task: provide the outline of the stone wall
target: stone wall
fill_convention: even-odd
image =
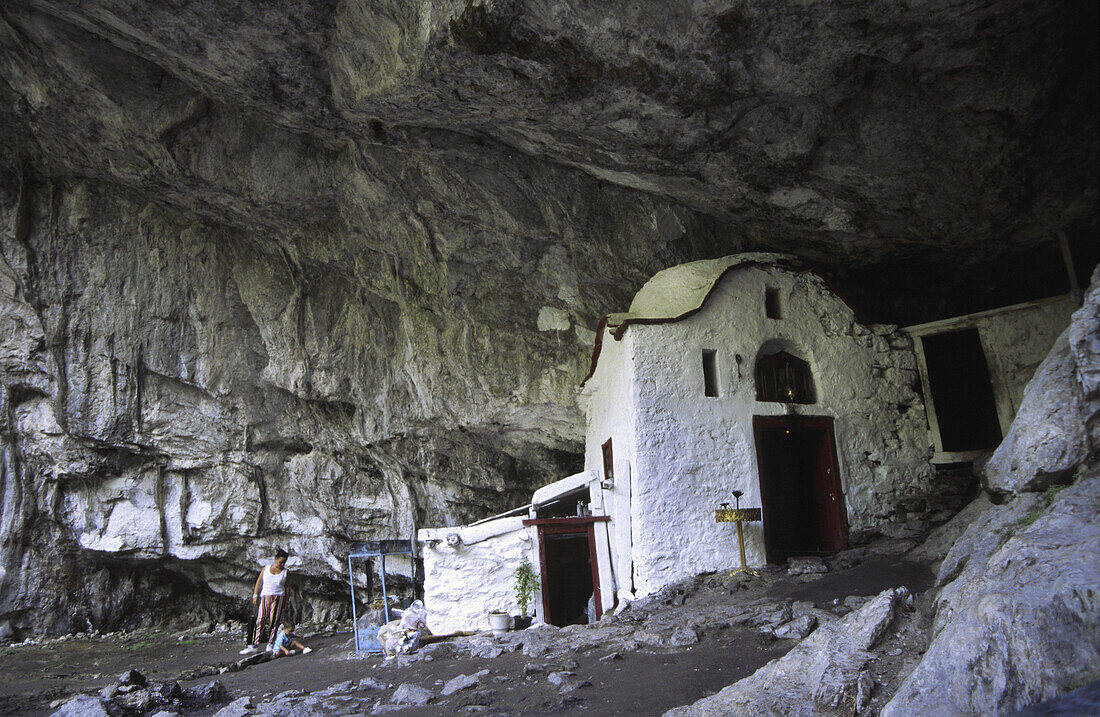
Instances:
[[[1069,324],[1071,316],[1077,307],[1074,297],[1067,295],[1054,300],[1023,307],[1013,311],[1000,312],[978,320],[976,324],[985,351],[996,393],[1001,393],[1006,397],[1010,411],[1008,415],[1009,423],[1018,411],[1023,400],[1024,390],[1061,332]]]
[[[1048,353],[1058,336],[1068,324],[1077,304],[1075,297],[1067,294],[1060,296],[906,328],[905,332],[915,338],[968,329],[977,331],[988,369],[997,418],[1002,432],[1007,431],[1022,404],[1025,388]]]

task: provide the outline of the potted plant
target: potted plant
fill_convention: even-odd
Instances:
[[[524,629],[530,626],[532,620],[528,613],[528,607],[536,591],[539,587],[539,581],[538,576],[529,560],[525,558],[514,571],[514,587],[516,599],[520,609],[520,614],[515,621],[516,629]]]

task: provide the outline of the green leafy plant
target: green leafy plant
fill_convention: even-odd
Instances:
[[[516,569],[514,573],[514,587],[516,599],[521,612],[521,616],[527,616],[528,607],[539,585],[538,576],[529,560],[525,558]]]

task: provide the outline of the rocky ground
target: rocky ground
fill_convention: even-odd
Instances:
[[[852,676],[866,711],[892,692],[924,651],[926,620],[917,605],[934,580],[929,558],[909,559],[903,554],[917,543],[916,539],[890,539],[822,559],[795,559],[790,566],[766,568],[758,576],[707,574],[639,602],[593,626],[538,627],[497,638],[485,633],[425,646],[413,654],[389,661],[350,652],[347,632],[315,631],[306,638],[315,653],[243,667],[235,634],[181,635],[149,632],[9,646],[0,663],[11,679],[0,691],[0,714],[63,714],[155,714],[161,710],[188,715],[300,714],[305,715],[379,714],[400,709],[406,716],[450,714],[548,714],[575,709],[594,714],[656,715],[707,696],[813,641],[813,636],[842,628],[852,621],[878,624],[873,658]],[[838,700],[857,694],[839,684]],[[148,682],[123,673],[134,667]],[[878,605],[877,617],[865,619],[865,613]]]

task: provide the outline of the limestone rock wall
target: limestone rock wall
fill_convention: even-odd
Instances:
[[[375,188],[405,151],[423,150],[433,173],[453,155],[475,157],[489,147],[572,168],[609,183],[669,198],[729,224],[774,250],[791,250],[839,266],[936,249],[952,259],[1049,241],[1051,226],[1095,231],[1096,154],[1095,9],[1079,3],[1007,4],[982,0],[939,0],[918,4],[831,1],[783,7],[764,0],[687,4],[540,0],[335,2],[328,0],[247,0],[229,5],[205,0],[147,4],[116,0],[11,0],[0,11],[0,51],[5,75],[0,106],[14,149],[64,173],[107,178],[237,224],[300,224],[338,214],[346,193]],[[445,197],[422,196],[426,208]]]
[[[1096,273],[1082,305],[1025,390],[1023,403],[1012,428],[986,467],[990,488],[1000,495],[1002,505],[990,505],[983,497],[968,511],[977,513],[964,533],[954,542],[940,565],[929,649],[881,713],[886,717],[915,714],[1003,714],[1059,696],[1100,678],[1100,474],[1097,465],[1095,351],[1100,336],[1097,309],[1100,298],[1100,272]]]
[[[1062,333],[1026,388],[1019,412],[1008,433],[984,467],[985,484],[991,491],[1008,494],[1045,489],[1050,484],[1062,482],[1082,464],[1095,460],[1100,453],[1100,383],[1096,379],[1100,364],[1099,338],[1097,328],[1100,324],[1100,269],[1098,269],[1081,307],[1074,313],[1069,327]]]
[[[596,312],[620,290],[595,277],[651,272],[662,255],[608,256],[607,246],[642,232],[674,243],[689,224],[653,222],[677,213],[658,204],[615,200],[616,211],[604,211],[591,182],[569,197],[569,212],[597,212],[605,243],[572,241],[545,230],[560,194],[511,196],[515,221],[497,215],[435,227],[408,218],[364,236],[342,224],[337,230],[248,232],[160,206],[113,185],[88,180],[39,183],[10,173],[0,185],[0,297],[0,427],[3,440],[0,629],[5,634],[124,626],[195,613],[208,620],[242,608],[254,572],[277,545],[294,554],[303,617],[339,615],[344,610],[343,557],[354,539],[413,537],[418,526],[460,524],[524,502],[532,489],[579,469],[582,426],[575,390],[587,370]],[[178,607],[159,613],[153,585],[162,585]],[[490,185],[512,181],[486,169],[483,180]],[[559,318],[549,327],[539,320],[549,310]]]
[[[992,507],[957,541],[941,567],[939,581],[943,587],[935,600],[936,614],[930,648],[882,713],[886,717],[919,714],[1009,714],[1022,707],[1047,700],[1100,678],[1100,572],[1097,568],[1100,544],[1097,516],[1100,511],[1100,477],[1095,469],[1049,500],[1036,492],[1020,495],[1005,505]]]

